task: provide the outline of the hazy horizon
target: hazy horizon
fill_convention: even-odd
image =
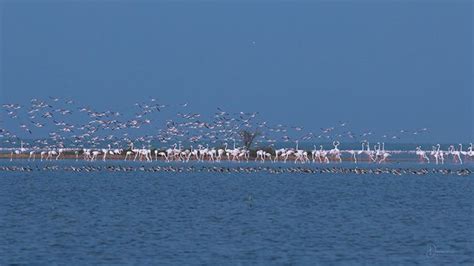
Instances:
[[[302,126],[306,132],[316,132],[345,120],[352,131],[396,132],[403,129],[414,130],[427,127],[429,131],[419,142],[472,143],[473,132],[472,1],[440,2],[334,2],[224,2],[177,3],[165,2],[45,2],[41,3],[2,1],[1,6],[0,103],[26,103],[31,98],[47,98],[51,96],[75,99],[79,104],[100,109],[126,108],[151,96],[166,104],[189,103],[190,111],[211,115],[219,107],[232,112],[259,112],[262,119],[270,123]],[[0,120],[6,120],[6,114],[1,112]]]

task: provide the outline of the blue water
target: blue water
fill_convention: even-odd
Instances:
[[[0,264],[184,264],[374,264],[436,264],[441,265],[472,264],[474,255],[473,176],[404,175],[400,176],[386,175],[343,175],[280,174],[256,173],[244,174],[139,172],[123,173],[102,172],[84,173],[34,171],[36,172],[0,172]]]

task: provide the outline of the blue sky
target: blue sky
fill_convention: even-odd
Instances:
[[[329,127],[346,120],[353,131],[395,132],[401,129],[430,128],[430,134],[424,136],[427,141],[473,141],[473,104],[472,1],[388,1],[384,3],[347,1],[257,3],[230,1],[225,3],[211,2],[145,2],[133,3],[125,1],[45,2],[41,3],[2,1],[1,6],[1,102],[25,102],[34,97],[71,97],[84,104],[114,108],[122,107],[152,96],[166,103],[189,103],[194,112],[211,113],[218,106],[231,111],[258,111],[270,122],[303,126],[307,130],[316,132],[322,127]]]

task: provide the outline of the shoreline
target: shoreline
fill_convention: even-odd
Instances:
[[[419,162],[418,158],[395,158],[397,159],[390,158],[385,162],[381,163],[384,164],[402,163],[413,162]],[[91,162],[90,160],[85,160],[82,154],[77,156],[77,158],[75,154],[62,154],[58,160],[74,160],[87,162]],[[24,154],[13,154],[13,160],[19,160],[40,161],[41,159],[39,154],[36,154],[35,159],[29,159],[29,154],[22,153]],[[126,155],[112,155],[108,154],[105,161],[125,161]],[[369,160],[366,155],[362,158],[357,158],[357,163],[368,163],[379,164],[377,161],[377,163]],[[244,159],[239,160],[243,163],[261,162],[260,158],[255,162],[256,156],[250,156],[248,161]],[[11,160],[11,154],[7,153],[0,153],[0,160]],[[153,154],[150,162],[154,162],[158,161],[167,162],[167,160],[163,157],[159,155],[156,159]],[[353,159],[349,157],[341,157],[342,162],[347,162],[354,163]],[[328,163],[320,163],[318,159],[313,163],[310,155],[309,157],[310,161],[305,163],[314,164],[321,164],[323,165]],[[227,160],[227,156],[224,156],[220,162],[239,162],[240,161],[235,160]],[[295,156],[289,156],[287,162],[288,163],[293,163],[296,158]],[[97,159],[92,162],[103,161],[103,154],[97,156]],[[53,155],[53,158],[46,160],[44,156],[43,161],[57,161]],[[219,163],[218,161],[214,161],[207,159],[203,162],[215,163]],[[126,161],[133,161],[135,155],[128,157]],[[188,161],[198,161],[193,155]],[[340,163],[331,159],[329,164],[335,164]],[[187,161],[176,160],[172,160],[168,162],[185,162]],[[267,158],[264,162],[271,162],[274,161]],[[148,162],[145,160],[141,160],[137,159],[136,161]],[[284,162],[280,158],[277,162]],[[420,164],[431,164],[429,163],[424,163],[420,162]]]

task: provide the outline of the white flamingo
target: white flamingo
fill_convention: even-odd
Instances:
[[[367,142],[367,150],[365,152],[368,157],[368,161],[370,162],[374,162],[375,161],[374,157],[375,153],[374,155],[375,152],[370,150],[370,144],[371,143]]]
[[[103,156],[103,160],[104,162],[106,161],[106,157],[107,155],[111,150],[111,146],[112,145],[108,144],[108,149],[102,149]]]
[[[459,147],[460,147],[459,149],[460,155],[463,155],[465,160],[467,157],[467,153],[468,153],[467,151],[463,151],[463,146],[460,142]]]
[[[98,155],[100,155],[100,151],[92,151],[92,156],[90,160],[90,161],[94,161],[97,160]]]
[[[340,144],[340,142],[338,141],[333,141],[333,145],[334,147],[329,153],[334,159],[335,160],[342,162],[341,153],[338,147]]]
[[[323,160],[324,162],[325,163],[329,163],[330,161],[328,157],[328,153],[329,153],[328,151],[323,149],[323,145],[320,145],[320,158],[322,158],[322,161],[320,159],[321,164]]]
[[[10,161],[14,160],[13,159],[13,154],[14,154],[18,157],[21,153],[26,152],[26,150],[23,146],[23,142],[21,140],[20,146],[21,146],[19,150],[18,149],[11,152],[11,156]]]
[[[382,148],[381,155],[382,157],[379,161],[379,163],[386,162],[384,161],[388,160],[386,159],[392,155],[390,153],[385,151],[384,145],[384,141],[382,144]]]
[[[468,149],[467,154],[469,157],[470,158],[474,157],[474,154],[473,145],[471,142],[470,145]]]
[[[318,159],[321,160],[320,157],[319,151],[316,147],[316,145],[313,145],[314,149],[311,152],[312,162],[314,163],[316,162],[316,158],[320,158]]]
[[[130,151],[126,151],[126,153],[124,161],[128,161],[127,160],[128,157],[132,157],[133,155],[133,151],[129,150]]]
[[[287,149],[284,154],[281,155],[284,156],[284,163],[286,163],[289,156],[291,156],[295,154],[295,150],[291,149]]]
[[[62,154],[63,154],[64,150],[65,149],[62,148],[58,149],[58,153],[56,157],[56,160],[58,160]]]
[[[30,161],[33,157],[33,162],[35,160],[36,156],[35,151],[33,150],[29,152],[29,156],[28,161]]]
[[[41,151],[40,156],[40,161],[43,161],[43,158],[46,158],[47,154],[47,152],[45,151]]]
[[[463,163],[461,157],[461,153],[455,149],[454,145],[451,145],[448,150],[449,152],[453,157],[453,162],[457,163],[458,161],[461,165]]]
[[[436,163],[437,164],[438,164],[440,160],[442,165],[443,163],[444,165],[444,152],[439,148],[441,147],[440,144],[437,144],[437,147],[435,155]]]
[[[282,148],[280,149],[275,150],[275,153],[274,162],[277,162],[279,157],[280,156],[286,152],[286,149]]]
[[[50,150],[49,152],[48,150],[48,155],[46,159],[46,160],[50,159],[48,160],[52,160],[53,156],[57,158],[56,156],[58,155],[58,152],[54,150]]]
[[[425,160],[429,163],[430,162],[429,158],[426,154],[426,152],[421,149],[421,146],[417,146],[416,149],[416,154],[419,158],[420,162],[424,162]]]
[[[265,161],[265,151],[263,150],[260,150],[256,151],[255,163],[259,158],[262,163]]]

